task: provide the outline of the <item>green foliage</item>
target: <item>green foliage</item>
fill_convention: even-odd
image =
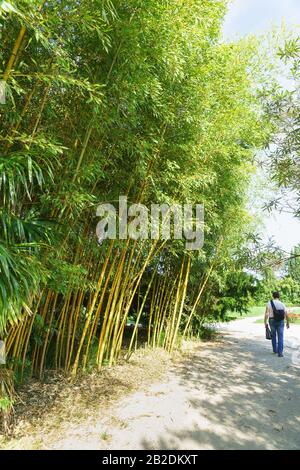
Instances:
[[[299,94],[300,76],[300,38],[292,33],[279,48],[278,52],[278,56],[283,64],[285,73],[289,81],[289,88],[287,89],[283,86],[279,86],[275,89],[268,90],[263,97],[265,109],[276,130],[268,146],[268,169],[274,180],[283,191],[278,197],[273,200],[270,206],[287,210],[299,217],[300,213],[299,206],[299,195],[300,189],[299,182],[300,172],[299,174],[300,130]]]
[[[49,287],[55,291],[63,294],[67,294],[69,292],[74,288],[80,288],[88,287],[88,285],[85,281],[85,277],[87,273],[85,268],[79,264],[79,265],[70,264],[64,261],[60,260],[56,260],[53,262],[49,259],[49,263],[51,271],[51,275],[48,282]]]
[[[0,410],[6,412],[10,410],[13,404],[13,402],[8,396],[0,398]]]
[[[293,248],[295,249],[292,250],[290,259],[288,259],[287,264],[287,273],[290,278],[296,283],[300,285],[300,245]]]
[[[230,44],[220,42],[221,25],[226,11],[226,1],[190,0],[185,2],[153,0],[56,0],[42,3],[37,0],[2,1],[0,9],[0,40],[3,50],[0,60],[0,71],[6,81],[7,103],[0,107],[0,186],[1,191],[0,234],[1,268],[0,276],[1,330],[16,323],[32,309],[35,313],[31,334],[35,344],[34,360],[42,366],[53,362],[53,349],[56,364],[70,367],[79,344],[85,348],[90,333],[94,335],[105,323],[102,314],[93,331],[89,330],[99,304],[105,309],[113,293],[112,305],[119,309],[107,328],[108,348],[112,348],[109,333],[122,339],[122,320],[135,288],[135,282],[139,282],[141,299],[146,292],[148,279],[156,268],[164,279],[175,280],[186,252],[182,241],[168,242],[156,258],[150,256],[143,279],[139,280],[139,271],[153,247],[153,243],[138,244],[131,257],[122,239],[113,245],[106,270],[112,268],[111,279],[105,276],[98,292],[99,277],[109,245],[106,241],[99,248],[96,237],[96,206],[102,202],[116,202],[120,195],[127,194],[130,202],[157,203],[203,203],[205,207],[205,244],[202,250],[189,254],[192,264],[182,318],[184,324],[205,278],[209,274],[200,304],[195,311],[191,329],[197,330],[206,318],[224,318],[228,310],[244,311],[253,291],[254,279],[244,271],[250,266],[249,233],[252,221],[246,209],[249,183],[255,170],[253,155],[269,141],[272,119],[261,108],[260,81],[266,74],[264,61],[258,58],[258,43],[252,39]],[[111,266],[124,255],[126,268],[120,277],[120,291],[114,282],[118,264]],[[24,33],[15,55],[12,50]],[[27,347],[25,334],[20,347]],[[160,341],[164,341],[166,334],[162,329]],[[127,262],[129,279],[126,285]]]
[[[286,262],[286,265],[284,271],[282,271],[280,276],[279,276],[275,266],[270,266],[262,271],[262,276],[257,283],[257,288],[254,297],[254,301],[259,303],[264,304],[271,298],[272,292],[279,291],[283,301],[289,305],[298,305],[300,302],[300,286],[299,269],[300,261],[298,256],[299,252],[299,247],[295,247],[292,251],[291,256]]]

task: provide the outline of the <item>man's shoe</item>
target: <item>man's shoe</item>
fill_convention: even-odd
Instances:
[[[283,354],[278,354],[278,357],[284,357]]]

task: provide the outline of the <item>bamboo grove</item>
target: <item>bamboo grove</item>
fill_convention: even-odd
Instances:
[[[172,352],[180,337],[195,333],[208,311],[205,306],[217,307],[218,295],[226,286],[225,270],[235,272],[242,269],[235,247],[242,246],[250,219],[245,209],[247,187],[253,171],[253,152],[265,144],[269,129],[256,97],[255,77],[259,75],[255,43],[223,44],[220,31],[227,4],[221,0],[16,0],[0,2],[1,77],[6,89],[6,103],[0,105],[0,180],[1,202],[0,246],[0,334],[6,345],[7,373],[11,371],[20,380],[32,375],[42,378],[46,368],[63,369],[74,375],[81,369],[114,364],[124,348],[124,337],[129,319],[134,319],[125,353],[129,357],[138,343],[141,323],[145,328],[145,342],[152,347],[161,346]],[[96,235],[96,207],[100,202],[116,202],[120,195],[126,195],[131,203],[203,203],[205,208],[205,243],[200,251],[187,251],[182,240],[106,240],[99,245]]]

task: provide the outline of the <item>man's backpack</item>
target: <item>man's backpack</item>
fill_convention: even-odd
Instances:
[[[276,321],[280,321],[284,320],[285,316],[285,310],[281,309],[277,310],[273,301],[274,300],[271,300],[271,304],[274,317],[275,322]]]

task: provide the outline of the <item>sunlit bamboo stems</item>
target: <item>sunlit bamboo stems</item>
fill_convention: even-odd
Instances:
[[[115,351],[117,346],[117,342],[121,318],[121,314],[123,309],[123,303],[126,296],[130,295],[130,290],[127,292],[129,280],[129,275],[132,268],[131,263],[132,265],[132,260],[135,252],[136,240],[132,246],[127,260],[126,261],[125,270],[124,274],[122,278],[122,285],[120,291],[114,322],[112,325],[111,334],[109,341],[110,345],[109,361],[109,365],[112,365],[114,361]]]
[[[173,298],[172,299],[174,289],[175,289],[177,279],[176,277],[173,283],[171,283],[171,286],[170,290],[168,285],[167,288],[166,292],[164,296],[164,301],[162,305],[162,313],[161,318],[160,325],[158,329],[158,338],[161,338],[164,330],[165,330],[166,326],[166,321],[168,314],[170,311],[170,305],[172,304]],[[164,346],[164,339],[160,345],[160,346]]]
[[[58,293],[55,293],[54,296],[53,303],[51,307],[51,312],[50,317],[48,321],[48,327],[46,333],[46,337],[45,337],[43,346],[40,360],[39,365],[39,377],[41,378],[43,374],[43,371],[45,359],[46,350],[47,350],[49,336],[51,331],[53,318],[55,310],[58,297]]]
[[[115,257],[111,263],[111,265],[107,275],[105,283],[103,287],[95,315],[92,323],[90,329],[89,336],[88,336],[86,348],[83,359],[83,368],[85,368],[87,363],[91,341],[94,336],[96,336],[98,323],[99,321],[100,314],[101,314],[104,301],[105,295],[108,289],[108,285],[111,279],[111,277],[117,258]]]
[[[127,359],[129,358],[132,350],[134,340],[137,336],[140,319],[144,309],[144,307],[154,280],[157,273],[156,274],[157,264],[153,270],[153,273],[147,287],[147,289],[143,297],[142,303],[139,306],[135,324],[130,341],[128,348]]]
[[[18,51],[22,43],[24,36],[26,32],[26,27],[22,26],[18,34],[18,36],[16,40],[10,57],[5,70],[3,76],[2,80],[5,82],[7,81],[10,75],[13,68]]]
[[[65,298],[63,306],[62,306],[60,315],[59,320],[57,337],[56,341],[55,354],[55,362],[56,368],[60,368],[61,364],[61,355],[63,339],[63,323],[64,325],[65,318],[69,303],[70,303],[71,293],[68,293]]]
[[[129,241],[127,239],[126,247],[121,254],[119,263],[116,271],[114,280],[112,285],[104,314],[104,317],[100,335],[99,338],[97,356],[96,362],[98,366],[98,370],[101,367],[106,347],[106,344],[108,337],[114,313],[118,298],[119,287],[121,282],[121,277],[122,273]]]
[[[217,247],[216,252],[209,268],[207,272],[204,277],[203,281],[201,285],[197,296],[195,300],[190,313],[186,324],[183,333],[183,337],[184,339],[186,335],[191,321],[195,313],[196,309],[198,306],[207,283],[214,268],[217,262],[218,258],[218,254],[223,242],[223,237],[221,237]]]
[[[125,309],[124,314],[123,320],[119,332],[117,340],[116,357],[117,358],[120,352],[122,344],[124,330],[125,328],[129,312],[138,287],[143,275],[145,270],[155,252],[157,255],[165,245],[165,241],[160,244],[156,252],[155,251],[158,241],[159,240],[155,240],[152,244],[147,256],[144,262],[136,280],[136,284],[131,293],[130,291],[130,296]]]
[[[108,252],[106,256],[105,261],[103,267],[99,276],[98,282],[91,302],[84,327],[78,347],[75,359],[73,366],[72,373],[73,377],[76,373],[78,368],[81,351],[89,328],[94,310],[95,305],[98,298],[99,292],[101,288],[106,270],[113,246],[113,241],[111,241]]]
[[[172,338],[170,342],[169,351],[170,352],[173,350],[178,333],[181,319],[183,311],[187,288],[190,270],[191,262],[190,257],[187,262],[185,278],[184,277],[184,282],[182,288],[181,297],[181,301],[177,320],[173,333]],[[183,263],[184,265],[184,261],[183,259]]]
[[[157,295],[155,299],[154,308],[154,312],[155,312],[153,325],[152,340],[152,347],[155,347],[157,340],[157,332],[158,330],[161,311],[160,307],[162,299],[163,299],[164,288],[166,281],[166,277],[162,278],[160,275],[159,280],[159,281],[157,285]]]

